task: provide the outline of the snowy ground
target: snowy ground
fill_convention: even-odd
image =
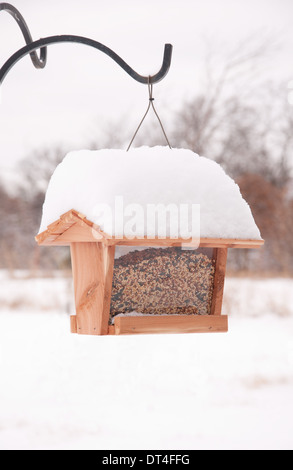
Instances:
[[[73,310],[71,281],[63,278],[25,279],[21,273],[12,281],[5,272],[0,272],[0,449],[107,449],[181,449],[293,449],[293,279],[226,279],[224,312],[229,314],[229,334],[170,335],[113,337],[85,337],[69,334],[69,314]]]

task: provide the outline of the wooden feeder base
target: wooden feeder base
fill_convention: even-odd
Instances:
[[[180,333],[193,333],[216,332],[228,332],[228,317],[224,315],[217,316],[213,315],[193,316],[189,315],[169,316],[165,316],[157,316],[153,317],[143,316],[139,316],[135,317],[131,316],[117,317],[114,322],[114,325],[110,325],[108,331],[108,335],[146,334],[163,334],[167,333],[171,334]],[[78,333],[77,327],[76,316],[74,315],[70,317],[71,321],[71,333]]]

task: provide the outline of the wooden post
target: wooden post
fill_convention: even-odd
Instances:
[[[224,286],[226,270],[227,254],[227,248],[214,248],[213,253],[215,260],[215,274],[213,292],[211,308],[211,315],[221,315],[222,302],[223,298]]]
[[[102,330],[107,331],[107,335],[109,332],[109,328],[110,308],[112,292],[113,273],[114,269],[115,245],[111,246],[103,246],[104,272],[104,280],[105,278],[104,285],[103,302],[102,323],[103,321]]]
[[[108,334],[108,328],[111,293],[114,258],[115,247],[104,247],[102,243],[98,242],[76,242],[71,244],[72,271],[73,271],[76,312],[76,332],[79,334],[100,335],[104,335]],[[74,325],[73,320],[70,324]]]

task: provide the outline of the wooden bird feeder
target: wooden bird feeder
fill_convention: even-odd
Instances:
[[[263,243],[262,239],[219,238],[201,237],[200,242],[193,246],[190,239],[188,249],[183,248],[189,240],[167,237],[163,239],[157,236],[151,239],[144,236],[131,239],[124,237],[117,238],[107,233],[81,213],[73,209],[63,214],[35,237],[40,246],[70,246],[75,295],[76,315],[71,316],[71,332],[79,334],[104,335],[171,333],[224,332],[228,330],[228,317],[221,314],[228,248],[259,248]],[[153,154],[161,150],[148,149]],[[164,152],[174,152],[168,149]]]
[[[247,237],[241,230],[243,217],[251,224],[252,217],[245,205],[233,211],[232,218],[227,217],[230,202],[237,193],[227,179],[229,191],[221,187],[224,181],[222,176],[215,179],[215,163],[210,166],[211,172],[201,174],[198,156],[181,154],[176,162],[174,150],[170,151],[162,166],[161,154],[165,152],[161,148],[149,154],[150,158],[155,157],[150,165],[140,158],[138,167],[134,160],[128,159],[128,173],[133,174],[133,167],[137,167],[136,179],[130,181],[124,171],[124,155],[120,154],[115,161],[108,152],[103,161],[97,158],[98,165],[87,165],[94,160],[87,154],[82,154],[78,173],[71,179],[72,167],[67,167],[62,175],[63,179],[58,182],[59,194],[53,201],[57,213],[50,207],[50,220],[54,211],[56,217],[48,223],[36,238],[39,245],[70,245],[76,305],[76,315],[71,316],[71,329],[73,333],[94,335],[150,333],[174,333],[227,331],[227,317],[221,313],[227,254],[227,248],[255,248],[262,245],[261,236],[252,228],[252,237]],[[88,208],[87,200],[97,189],[96,202],[104,198],[103,192],[109,194],[108,187],[112,185],[110,200],[117,189],[134,188],[131,194],[141,200],[141,193],[160,202],[160,196],[176,194],[178,205],[194,198],[194,187],[204,188],[195,195],[199,200],[194,202],[203,206],[204,231],[200,235],[200,243],[195,243],[193,251],[179,248],[189,241],[184,237],[161,237],[158,233],[153,237],[139,236],[130,240],[129,236],[116,237],[92,222],[92,218],[81,207]],[[66,43],[77,43],[94,48],[108,55],[137,82],[149,85],[149,104],[140,126],[149,110],[153,108],[170,148],[170,144],[153,103],[153,85],[165,77],[170,67],[172,54],[172,44],[166,44],[161,69],[153,76],[142,76],[136,72],[112,50],[97,41],[84,37],[69,35],[52,36],[33,41],[25,20],[15,7],[7,3],[0,3],[0,11],[6,11],[15,19],[22,31],[26,45],[10,57],[0,69],[0,84],[14,65],[25,56],[29,54],[35,67],[41,69],[46,66],[47,48],[53,44]],[[217,199],[223,194],[224,208],[213,225],[210,215],[217,206]],[[216,226],[224,227],[225,236],[215,230]],[[122,178],[113,183],[113,171]],[[119,254],[120,247],[126,247],[129,253]],[[166,174],[161,183],[157,177]],[[187,196],[180,201],[179,194]],[[194,237],[188,243],[191,248]],[[92,175],[99,177],[93,181]],[[232,229],[229,236],[229,225]],[[105,189],[99,193],[100,187]],[[145,182],[148,186],[145,192]]]

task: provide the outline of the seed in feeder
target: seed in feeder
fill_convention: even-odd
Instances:
[[[206,315],[210,313],[215,270],[215,263],[211,256],[202,251],[196,250],[185,250],[175,247],[161,249],[150,248],[140,251],[133,251],[115,260],[114,268],[110,314],[110,322],[116,314],[135,312],[142,314],[151,314],[158,315],[165,314]]]

